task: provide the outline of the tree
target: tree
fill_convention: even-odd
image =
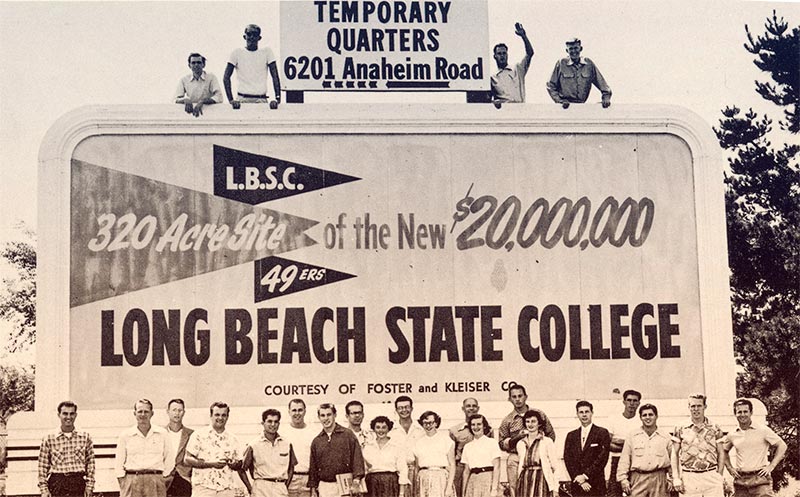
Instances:
[[[737,360],[744,370],[737,380],[738,395],[760,398],[768,408],[768,422],[789,445],[787,457],[774,476],[777,484],[785,484],[787,474],[800,478],[798,435],[800,420],[800,286],[800,167],[798,163],[799,146],[785,143],[779,147],[773,146],[769,138],[772,134],[772,120],[751,110],[743,114],[735,105],[723,109],[719,128],[714,129],[721,146],[729,152],[730,174],[726,175],[726,210],[733,307],[734,343]],[[800,94],[800,70],[798,66],[800,26],[787,33],[788,24],[774,12],[767,20],[764,35],[754,38],[748,27],[746,49],[757,56],[753,63],[771,76],[772,82],[756,82],[756,92],[765,99],[783,108],[787,121],[780,123],[782,129],[793,135],[800,131],[800,117],[796,111]]]
[[[13,413],[34,409],[34,372],[33,367],[20,367],[0,365],[0,433],[5,433],[8,420]],[[5,446],[0,449],[0,473],[4,472],[6,465],[6,455]]]
[[[0,257],[6,260],[16,271],[16,278],[3,278],[3,284],[0,290],[0,318],[11,323],[13,327],[6,346],[7,350],[12,353],[25,350],[35,343],[36,311],[36,262],[35,237],[32,231],[20,224],[19,228],[23,235],[24,239],[7,243],[0,251]]]

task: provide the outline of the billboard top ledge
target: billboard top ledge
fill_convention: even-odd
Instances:
[[[667,133],[675,135],[686,141],[695,156],[705,157],[719,153],[710,125],[692,111],[679,106],[661,105],[616,104],[607,110],[598,105],[576,105],[566,110],[557,105],[543,104],[510,104],[497,109],[487,104],[285,104],[277,110],[270,110],[265,106],[251,105],[235,111],[225,104],[206,107],[200,119],[187,114],[180,105],[95,105],[79,107],[61,116],[46,133],[40,149],[39,162],[69,159],[76,145],[88,137],[100,135],[171,135],[212,134],[235,135],[304,133],[308,134],[451,133],[461,134],[510,133]]]

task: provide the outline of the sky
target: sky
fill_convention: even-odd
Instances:
[[[243,44],[242,31],[246,23],[257,22],[264,29],[262,43],[272,48],[280,59],[279,30],[292,28],[280,25],[278,1],[242,3],[180,2],[0,2],[0,163],[5,179],[0,185],[0,243],[20,237],[14,226],[21,220],[35,229],[37,217],[37,154],[44,134],[58,117],[79,106],[93,104],[168,103],[178,79],[187,72],[186,55],[194,50],[204,53],[209,60],[206,69],[221,78],[229,51]],[[576,36],[583,40],[584,54],[595,61],[614,91],[614,104],[645,103],[681,105],[695,112],[712,125],[717,123],[720,109],[730,104],[768,111],[773,118],[780,118],[780,110],[762,101],[753,90],[753,81],[762,74],[752,63],[752,56],[743,49],[745,23],[757,34],[774,8],[793,26],[800,24],[800,2],[684,1],[489,1],[489,43],[508,42],[511,62],[522,56],[523,46],[513,32],[515,21],[523,23],[536,51],[527,78],[528,103],[550,103],[544,85],[556,60],[564,55],[564,40]],[[306,102],[400,101],[439,102],[462,102],[462,94],[329,94],[315,93],[306,96]]]

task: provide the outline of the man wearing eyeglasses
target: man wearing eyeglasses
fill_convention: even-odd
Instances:
[[[188,65],[192,72],[188,75],[183,77],[179,82],[175,94],[175,103],[184,104],[184,109],[186,113],[192,114],[196,117],[202,114],[203,106],[209,104],[222,103],[222,91],[216,76],[205,71],[206,58],[198,53],[191,53],[188,58]]]

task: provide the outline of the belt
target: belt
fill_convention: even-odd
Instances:
[[[486,472],[493,471],[494,468],[490,466],[486,467],[470,468],[470,474],[478,474]]]
[[[695,473],[703,473],[717,470],[717,467],[709,467],[708,469],[702,470],[698,470],[690,469],[682,467],[682,471],[684,472]]]
[[[51,475],[55,475],[65,477],[71,477],[82,476],[80,477],[86,476],[86,472],[67,472],[63,473],[51,473]]]
[[[444,470],[448,469],[446,467],[438,466],[424,466],[426,467],[421,467],[418,469],[423,470]]]
[[[163,473],[163,471],[159,470],[126,470],[126,474],[135,475],[154,475],[158,474],[159,475]]]
[[[397,475],[397,472],[395,471],[374,471],[376,472],[371,472],[367,474],[367,476],[374,475]]]
[[[663,467],[665,468],[658,468],[650,470],[632,469],[631,468],[631,472],[643,474],[655,473],[656,472],[666,471],[669,468]]]
[[[738,472],[740,476],[750,476],[757,475],[759,474],[761,470],[757,470],[753,471],[740,471]]]
[[[259,98],[266,99],[267,97],[267,95],[266,94],[256,95],[252,94],[236,93],[240,96],[246,98]]]
[[[295,471],[292,473],[295,475],[309,475],[309,472],[305,472]]]
[[[280,483],[284,483],[288,480],[284,478],[255,478],[255,480],[261,480],[271,482]]]

